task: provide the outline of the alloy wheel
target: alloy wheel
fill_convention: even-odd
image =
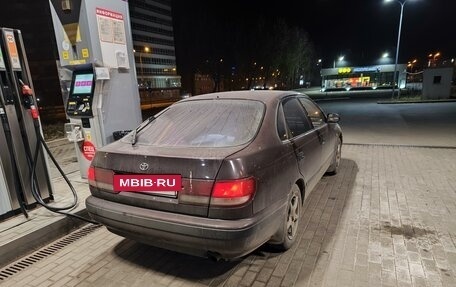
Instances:
[[[288,208],[287,225],[287,236],[290,240],[294,238],[296,235],[298,227],[298,223],[300,214],[300,205],[299,198],[298,194],[294,193],[293,194],[289,202]]]

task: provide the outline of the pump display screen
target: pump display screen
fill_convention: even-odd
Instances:
[[[75,75],[74,85],[73,94],[90,94],[92,90],[93,80],[93,74],[91,73],[89,74],[79,74]]]
[[[94,95],[93,94],[96,82],[94,78],[94,73],[93,69],[87,69],[83,70],[78,70],[73,72],[71,86],[67,101],[66,110],[67,115],[71,117],[82,118],[86,118],[93,117],[92,104]]]

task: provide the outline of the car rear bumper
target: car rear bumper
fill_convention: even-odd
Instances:
[[[228,259],[237,258],[249,253],[270,239],[284,220],[285,204],[276,204],[250,218],[233,220],[212,219],[188,215],[178,214],[154,210],[122,204],[98,198],[90,195],[86,200],[86,207],[91,217],[105,226],[111,231],[124,237],[155,246],[203,257],[218,257]]]

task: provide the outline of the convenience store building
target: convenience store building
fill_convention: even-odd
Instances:
[[[389,64],[387,65],[361,66],[359,67],[341,67],[321,69],[322,91],[353,90],[359,90],[383,88],[392,88],[394,81],[393,77],[395,64]],[[397,69],[399,88],[405,88],[406,80],[406,64],[398,64]]]

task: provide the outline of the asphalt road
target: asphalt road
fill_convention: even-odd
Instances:
[[[376,99],[342,99],[333,101],[321,100],[317,101],[326,113],[333,112],[338,113],[341,117],[340,124],[343,130],[345,143],[374,144],[409,145],[414,146],[433,146],[456,147],[456,102],[426,103],[396,104],[378,104]]]

